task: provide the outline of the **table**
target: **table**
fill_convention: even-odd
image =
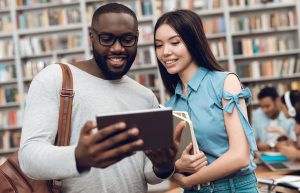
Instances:
[[[283,177],[283,176],[288,174],[288,172],[274,172],[270,170],[264,166],[262,165],[258,165],[256,170],[255,170],[257,178],[264,178],[277,179]],[[277,186],[276,186],[274,190],[277,192],[282,193],[298,193],[298,191],[297,190],[293,190],[288,188]],[[170,190],[164,193],[180,193],[180,188],[176,187],[176,185],[172,184],[171,186],[171,190]]]
[[[263,165],[258,165],[256,170],[255,170],[257,178],[276,179],[277,179],[289,174],[289,172],[274,172],[270,170],[266,167]],[[277,192],[282,193],[299,193],[297,192],[299,191],[288,188],[279,186],[276,186],[274,190]]]

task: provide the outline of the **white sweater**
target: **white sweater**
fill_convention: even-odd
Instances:
[[[126,76],[119,80],[110,81],[101,79],[91,75],[81,70],[74,66],[69,65],[73,74],[75,97],[74,95],[73,103],[70,146],[64,147],[58,147],[53,145],[56,136],[58,119],[59,105],[60,98],[59,93],[61,88],[62,76],[61,70],[58,64],[52,64],[40,72],[32,82],[27,96],[24,120],[19,155],[20,162],[22,170],[29,176],[35,179],[63,179],[63,193],[117,193],[122,192],[135,193],[140,193],[147,192],[147,183],[154,184],[163,181],[154,174],[151,161],[147,158],[143,152],[139,152],[105,169],[92,168],[88,173],[83,174],[79,174],[76,168],[75,155],[75,147],[78,141],[80,131],[85,122],[89,120],[95,121],[95,116],[100,113],[104,113],[133,110],[155,108],[159,105],[154,94],[148,89]]]

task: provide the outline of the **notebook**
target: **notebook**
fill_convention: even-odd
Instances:
[[[285,156],[278,152],[264,152],[266,153],[257,154],[259,158],[270,170],[275,171],[295,171],[300,170],[300,162],[296,162],[288,159],[289,158]]]

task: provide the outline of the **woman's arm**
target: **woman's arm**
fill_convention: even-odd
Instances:
[[[228,135],[229,141],[229,147],[228,151],[212,163],[209,165],[204,167],[200,170],[192,175],[186,177],[180,174],[174,174],[174,181],[184,188],[189,188],[195,185],[212,181],[216,180],[231,174],[249,165],[250,157],[250,148],[236,107],[235,106],[232,113],[228,113],[224,111],[224,115],[226,130]],[[225,80],[224,86],[224,90],[231,94],[236,95],[241,92],[241,87],[240,83],[238,79],[234,74],[229,74]],[[243,113],[247,118],[247,113],[245,101],[244,99],[240,99],[239,102],[242,108]],[[224,108],[229,101],[222,98],[222,103]]]

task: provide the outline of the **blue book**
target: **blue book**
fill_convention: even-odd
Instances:
[[[262,161],[264,161],[266,163],[270,163],[283,162],[288,161],[288,157],[283,155],[270,155],[262,154],[264,155],[260,155],[262,156],[260,157]]]

